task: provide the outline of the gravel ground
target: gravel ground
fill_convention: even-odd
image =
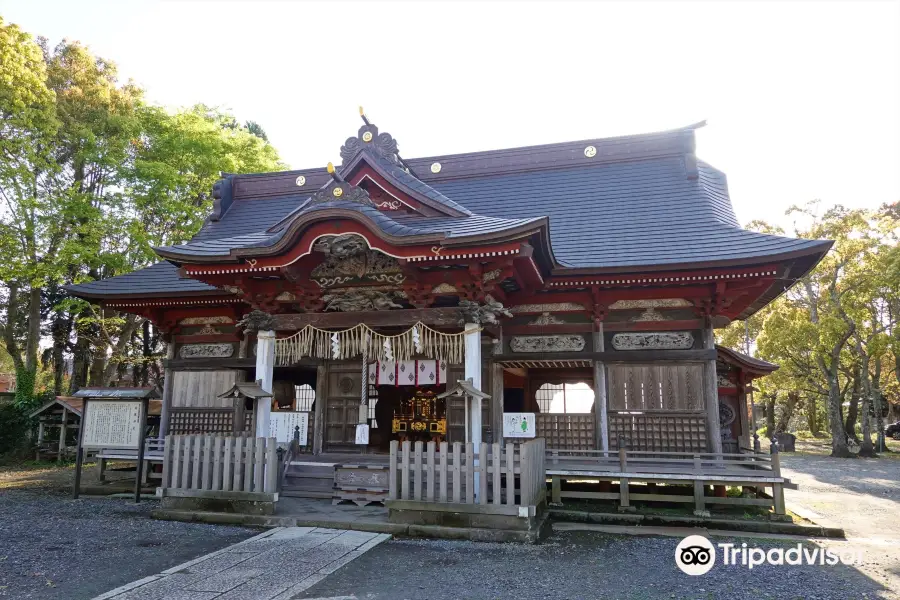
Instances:
[[[351,595],[361,598],[390,600],[411,599],[595,599],[606,598],[620,600],[655,599],[802,599],[843,600],[865,598],[895,598],[894,593],[852,567],[770,566],[766,565],[749,570],[745,566],[721,566],[721,558],[708,574],[696,577],[685,575],[675,566],[674,553],[678,538],[619,537],[587,532],[555,533],[548,541],[536,546],[463,542],[400,540],[384,543],[295,598],[323,598]],[[797,542],[714,538],[713,543],[736,542],[764,548],[786,547]]]
[[[237,542],[258,533],[254,529],[151,520],[148,513],[159,503],[145,500],[139,506],[126,499],[86,498],[75,500],[59,493],[30,490],[0,490],[0,598],[70,600],[87,599],[119,586]]]

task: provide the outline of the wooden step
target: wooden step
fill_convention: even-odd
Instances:
[[[286,497],[309,498],[313,498],[332,499],[333,491],[316,491],[298,490],[285,488],[280,493],[280,495]]]

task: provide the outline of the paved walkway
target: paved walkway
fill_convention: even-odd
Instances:
[[[113,590],[93,599],[100,600],[289,600],[390,537],[389,535],[319,528],[293,527],[274,529],[234,545]]]

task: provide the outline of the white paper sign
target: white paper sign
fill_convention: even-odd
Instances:
[[[304,447],[308,442],[308,430],[309,412],[272,412],[270,415],[270,437],[274,437],[278,443],[289,443],[292,441],[295,428],[299,426],[299,444]]]
[[[142,402],[138,401],[117,401],[95,400],[86,402],[86,413],[83,419],[85,429],[83,438],[82,447],[87,448],[105,448],[138,449],[140,441],[141,416]]]
[[[508,438],[534,438],[536,434],[535,425],[535,413],[503,413],[503,437]]]
[[[355,443],[361,445],[368,445],[369,441],[369,424],[358,424],[356,427],[356,434]]]

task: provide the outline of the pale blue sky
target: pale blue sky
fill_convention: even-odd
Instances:
[[[78,39],[120,66],[120,72],[145,87],[152,101],[171,107],[201,102],[232,109],[239,118],[259,121],[287,163],[299,169],[337,160],[340,144],[360,126],[356,107],[362,104],[373,121],[398,139],[402,154],[410,157],[582,139],[668,129],[707,119],[710,125],[698,132],[698,156],[728,173],[731,194],[741,222],[761,217],[791,226],[782,213],[791,204],[819,198],[827,202],[866,207],[900,200],[900,2],[575,2],[479,3],[387,2],[121,2],[0,0],[0,16],[54,43],[65,37]]]

